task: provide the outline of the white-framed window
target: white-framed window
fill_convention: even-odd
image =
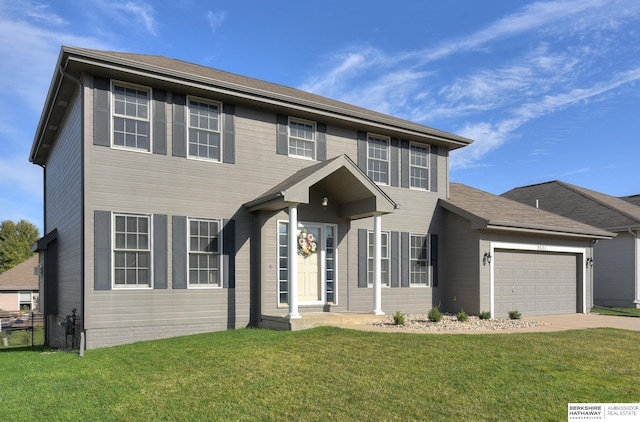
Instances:
[[[422,235],[410,234],[410,286],[422,286],[426,287],[429,286],[429,274],[428,245],[427,247],[428,236]]]
[[[428,190],[429,188],[429,167],[430,145],[420,145],[412,143],[410,145],[410,187],[413,188]]]
[[[112,81],[112,88],[111,92],[112,104],[112,146],[117,147],[147,152],[151,151],[151,125],[150,121],[151,107],[151,89],[146,87],[139,86]]]
[[[389,146],[390,138],[379,135],[367,134],[367,175],[375,182],[381,184],[389,184]]]
[[[188,157],[215,161],[220,162],[222,157],[221,128],[221,111],[222,107],[221,103],[190,97],[188,99]]]
[[[288,148],[289,156],[310,159],[315,159],[316,153],[316,123],[309,121],[299,119],[289,118],[288,131],[289,131],[288,142]]]
[[[213,220],[189,218],[188,223],[189,249],[188,288],[216,287],[222,287],[222,273],[221,262],[222,240],[221,229],[222,225],[220,220]]]
[[[32,310],[32,302],[33,304],[32,292],[19,292],[18,295],[19,307],[20,311],[28,311]]]
[[[114,238],[113,254],[114,288],[129,288],[152,287],[152,275],[151,216],[147,215],[127,214],[119,214],[113,213]]]
[[[390,236],[388,232],[381,232],[381,286],[390,286],[390,261],[389,242]],[[368,271],[367,280],[368,286],[373,286],[374,274],[374,240],[375,235],[373,231],[368,231],[368,246],[367,251]]]

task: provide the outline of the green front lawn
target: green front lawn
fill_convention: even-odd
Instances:
[[[640,309],[634,308],[611,307],[611,308],[598,307],[594,307],[591,312],[596,313],[602,315],[625,316],[630,317],[640,317]]]
[[[467,421],[566,420],[568,402],[640,402],[640,332],[609,329],[599,329],[546,333],[473,335],[442,335],[364,332],[325,327],[301,332],[281,332],[253,329],[229,331],[155,341],[89,351],[80,359],[76,353],[51,353],[36,349],[0,351],[0,409],[2,420],[118,420],[274,420],[337,421],[394,420]]]

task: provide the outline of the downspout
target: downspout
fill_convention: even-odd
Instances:
[[[85,101],[84,85],[82,81],[66,72],[65,68],[61,64],[58,69],[61,75],[76,83],[79,88],[79,95],[81,119],[80,118],[81,126],[80,146],[81,162],[80,160],[81,170],[80,180],[81,186],[81,218],[81,258],[80,263],[81,267],[80,274],[81,272],[80,298],[81,320],[79,352],[81,358],[84,356],[85,342],[85,319],[86,315],[85,302],[85,240],[85,150],[84,133],[85,129],[84,125]]]
[[[639,272],[640,270],[640,259],[638,247],[638,237],[637,233],[632,230],[630,226],[627,229],[630,235],[632,235],[634,244],[634,302],[638,308],[640,304],[640,288],[638,284],[640,276]]]

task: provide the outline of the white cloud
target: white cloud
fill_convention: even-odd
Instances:
[[[214,12],[210,10],[206,14],[206,19],[212,31],[215,32],[222,24],[226,17],[227,13],[225,10]]]

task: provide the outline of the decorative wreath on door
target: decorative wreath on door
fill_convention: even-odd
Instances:
[[[316,251],[317,243],[315,237],[312,233],[308,233],[308,232],[304,230],[299,233],[298,239],[298,253],[305,258],[309,257],[312,253]]]

